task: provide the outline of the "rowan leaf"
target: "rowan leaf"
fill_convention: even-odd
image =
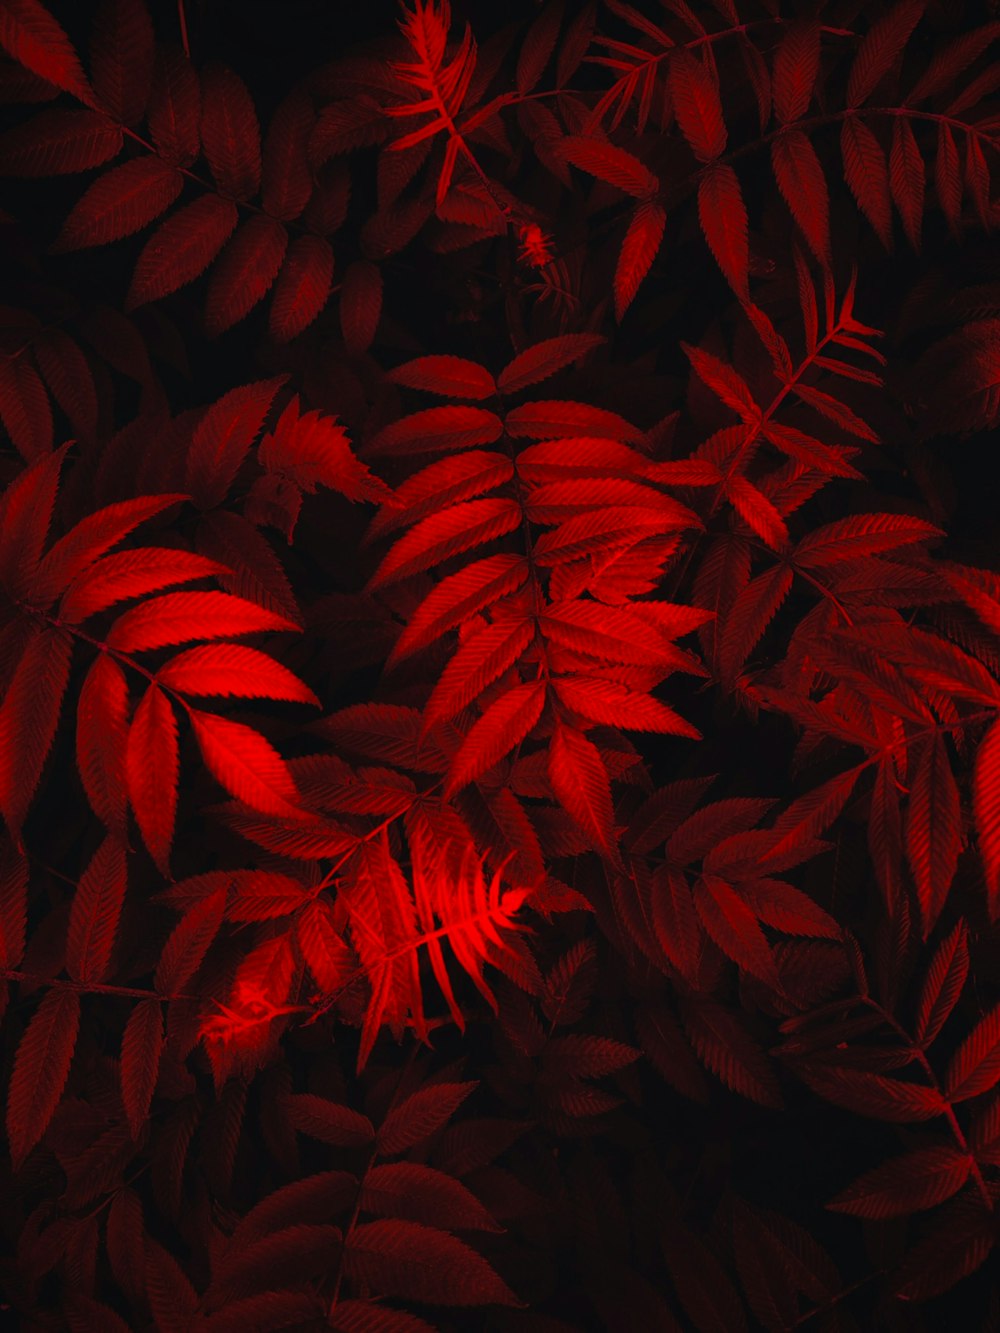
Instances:
[[[164,213],[180,194],[183,184],[182,173],[154,156],[134,158],[106,172],[89,188],[71,211],[54,245],[56,251],[70,251],[108,243],[139,231]]]
[[[139,1000],[130,1015],[122,1037],[120,1072],[122,1098],[133,1138],[138,1139],[146,1121],[155,1088],[163,1044],[160,1002],[156,999]]]
[[[146,243],[138,259],[126,301],[126,309],[130,310],[168,295],[200,276],[217,256],[237,226],[238,210],[234,201],[215,194],[206,194],[179,209],[160,225]]]
[[[299,812],[298,792],[287,766],[273,746],[259,733],[243,724],[189,707],[188,712],[206,766],[219,783],[232,795],[252,808],[266,814],[295,817]]]
[[[30,1020],[18,1045],[7,1095],[7,1131],[14,1168],[18,1171],[28,1154],[44,1135],[68,1080],[80,1024],[80,996],[76,990],[54,987],[45,994]]]
[[[85,983],[105,981],[107,975],[127,886],[127,870],[124,848],[117,838],[109,835],[97,850],[80,879],[71,905],[66,950],[66,965],[72,979]]]
[[[172,707],[166,695],[154,684],[150,684],[136,709],[128,734],[126,757],[128,796],[144,841],[153,859],[164,874],[169,874],[169,859],[175,825],[179,776],[179,748],[177,724]]]

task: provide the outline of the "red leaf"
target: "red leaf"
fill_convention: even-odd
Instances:
[[[225,571],[221,565],[200,555],[169,548],[139,548],[108,556],[86,569],[70,586],[60,604],[60,618],[70,624],[77,624],[121,601],[145,595],[171,585],[219,575]]]
[[[393,454],[436,453],[493,443],[503,434],[503,423],[495,413],[472,406],[444,406],[421,410],[384,427],[368,441],[365,451],[369,454]]]
[[[846,181],[862,212],[867,218],[887,250],[892,249],[892,219],[889,175],[884,152],[873,132],[857,116],[844,120],[841,133],[841,145]]]
[[[516,1296],[481,1255],[449,1233],[412,1222],[393,1219],[377,1221],[356,1226],[345,1241],[344,1272],[354,1281],[369,1284],[381,1293],[435,1305],[456,1306],[519,1305]]]
[[[186,483],[197,504],[204,509],[214,508],[224,499],[261,428],[284,378],[280,377],[256,382],[231,390],[207,409],[196,427],[187,457]]]
[[[67,1082],[80,1023],[80,997],[78,992],[62,987],[53,987],[44,996],[28,1024],[19,1044],[9,1085],[7,1103],[7,1127],[14,1169],[18,1170],[29,1153],[45,1133]]]
[[[616,318],[620,321],[635,297],[642,282],[648,273],[660,248],[666,224],[666,210],[655,201],[646,201],[636,208],[623,241],[616,268],[614,286]]]
[[[71,665],[72,643],[62,631],[44,628],[33,633],[13,674],[0,707],[0,807],[11,831],[17,833],[23,823],[41,778],[56,732]]]
[[[428,1085],[411,1094],[389,1111],[377,1132],[376,1141],[379,1153],[384,1156],[396,1156],[429,1137],[445,1125],[477,1085],[470,1083],[445,1083]]]
[[[835,920],[803,892],[780,880],[758,879],[740,886],[740,896],[763,923],[788,934],[839,940],[842,934],[841,928]]]
[[[764,1054],[735,1014],[718,1003],[701,999],[682,1003],[681,1010],[683,1025],[701,1061],[730,1088],[764,1106],[780,1109],[782,1102],[774,1074]]]
[[[743,1305],[722,1264],[713,1252],[700,1238],[672,1219],[660,1228],[660,1241],[670,1274],[683,1308],[690,1318],[690,1328],[730,1333],[748,1333]]]
[[[275,284],[269,316],[269,328],[272,336],[279,344],[291,341],[317,318],[327,301],[331,290],[334,267],[334,255],[329,243],[322,237],[308,235],[295,238],[289,246]]]
[[[208,289],[205,318],[205,326],[209,336],[217,336],[244,318],[263,298],[274,284],[283,261],[288,241],[287,232],[281,223],[263,216],[255,216],[243,222],[227,246],[213,272]]]
[[[97,389],[89,361],[72,338],[60,329],[48,329],[33,345],[36,361],[53,398],[69,419],[69,424],[84,443],[90,444],[97,432],[97,416],[99,412]]]
[[[406,578],[430,568],[457,554],[472,549],[518,528],[522,521],[522,509],[515,499],[489,498],[456,504],[419,522],[390,549],[369,581],[369,587],[377,587]]]
[[[84,171],[103,164],[118,154],[123,144],[122,129],[102,114],[91,110],[58,108],[43,111],[29,120],[4,132],[0,139],[0,158],[5,175],[24,178],[38,178]]]
[[[109,654],[101,654],[96,658],[88,672],[81,690],[77,710],[76,748],[77,766],[87,797],[94,812],[121,842],[125,841],[127,805],[125,763],[128,731],[127,724],[128,689],[124,672]]]
[[[130,1015],[122,1037],[120,1076],[122,1098],[133,1139],[138,1139],[145,1124],[156,1083],[163,1041],[160,1001],[146,998],[137,1004]]]
[[[664,609],[670,614],[677,609],[665,603],[640,603],[635,606],[610,607],[583,598],[553,602],[539,619],[539,626],[544,636],[605,663],[672,666],[678,669],[694,669],[692,662],[669,641],[667,627],[653,618],[657,610]],[[676,633],[686,632],[682,627]]]
[[[789,539],[788,529],[783,519],[768,497],[739,474],[733,474],[725,484],[726,494],[739,515],[751,530],[775,551],[782,551],[787,547]]]
[[[226,876],[230,897],[226,912],[227,920],[244,922],[269,920],[291,914],[315,900],[301,881],[276,872],[264,871],[235,871]]]
[[[321,1141],[345,1148],[366,1146],[374,1142],[375,1130],[370,1120],[359,1112],[324,1098],[310,1094],[297,1094],[284,1097],[282,1105],[295,1129]]]
[[[389,372],[386,377],[390,382],[448,397],[481,401],[495,396],[498,387],[489,371],[474,361],[451,355],[425,356],[409,361]]]
[[[522,404],[508,412],[505,423],[508,433],[517,438],[525,437],[540,440],[583,435],[603,439],[637,443],[642,437],[641,432],[616,413],[587,404],[570,401],[550,400]]]
[[[545,685],[539,681],[514,687],[503,694],[488,707],[469,732],[451,763],[446,793],[450,796],[485,773],[520,744],[529,734],[539,720],[545,701]]]
[[[154,976],[154,987],[163,998],[170,998],[180,991],[199,968],[223,921],[226,899],[226,888],[220,888],[189,909],[171,932],[163,948]]]
[[[820,24],[815,18],[800,18],[789,24],[775,54],[773,73],[772,93],[776,116],[782,124],[800,120],[808,110],[818,77],[820,54]]]
[[[126,762],[129,799],[145,844],[162,873],[169,875],[169,856],[175,821],[179,775],[179,753],[177,725],[172,707],[164,693],[151,683],[136,710],[128,735]]]
[[[807,1064],[796,1065],[796,1071],[817,1094],[835,1104],[862,1115],[897,1123],[921,1122],[943,1114],[948,1104],[937,1089],[926,1085],[892,1079],[862,1070],[817,1063]]]
[[[792,586],[793,576],[791,569],[786,564],[778,564],[759,575],[740,591],[729,613],[723,621],[718,652],[720,674],[725,681],[734,683],[749,656],[784,602]]]
[[[200,120],[200,89],[197,74],[186,56],[177,48],[160,48],[150,92],[149,129],[158,151],[167,163],[181,167],[189,166],[199,155],[201,144],[199,124]]]
[[[109,836],[101,845],[81,877],[74,895],[69,920],[66,950],[66,968],[73,979],[85,983],[106,981],[125,894],[127,881],[125,851],[118,839]]]
[[[38,0],[4,0],[0,13],[0,44],[15,61],[48,82],[75,95],[87,104],[92,104],[93,94],[74,49],[64,31]]]
[[[53,423],[49,400],[42,381],[27,356],[0,359],[0,418],[15,447],[25,461],[31,464],[52,453],[53,439]]]
[[[368,350],[373,342],[381,317],[383,287],[381,273],[376,265],[366,260],[359,260],[352,263],[346,271],[341,285],[340,320],[345,346],[351,354],[358,355]]]
[[[290,772],[278,753],[263,736],[246,725],[189,708],[189,714],[202,755],[209,770],[221,785],[243,803],[266,814],[296,817],[299,813],[299,796]]]
[[[916,1038],[924,1047],[932,1043],[949,1016],[960,996],[969,972],[968,928],[961,918],[937,948],[925,975],[918,1005],[915,1029]]]
[[[728,883],[714,875],[704,875],[694,894],[694,902],[707,932],[725,953],[742,968],[777,990],[781,988],[772,952],[753,912]]]
[[[991,1211],[985,1208],[978,1194],[967,1193],[963,1196],[949,1202],[938,1216],[936,1225],[904,1258],[897,1275],[896,1293],[900,1299],[910,1301],[923,1301],[947,1291],[983,1265],[995,1247],[995,1227]]]
[[[892,198],[899,212],[907,238],[915,251],[920,250],[920,228],[924,215],[924,161],[908,120],[903,116],[895,116],[892,122],[892,147],[889,151],[889,188],[892,192]]]
[[[939,1204],[958,1192],[968,1178],[972,1165],[972,1156],[946,1144],[917,1150],[892,1160],[865,1174],[836,1196],[827,1206],[832,1210],[878,1220],[907,1215]]]
[[[726,164],[717,164],[701,174],[698,190],[698,205],[700,225],[715,259],[737,296],[744,300],[748,300],[749,259],[747,214],[738,178],[734,170]]]
[[[442,580],[416,609],[389,656],[387,668],[425,647],[509,594],[518,590],[528,578],[530,568],[523,556],[501,556],[476,561]]]
[[[722,155],[726,149],[727,135],[717,83],[705,65],[679,46],[671,54],[669,69],[669,84],[672,103],[679,127],[699,162],[708,163]]]
[[[699,923],[691,888],[686,875],[666,867],[654,872],[651,890],[651,916],[656,939],[665,956],[683,977],[694,985],[704,942],[703,930]]]
[[[823,168],[808,138],[800,130],[790,130],[778,136],[771,144],[772,163],[778,187],[789,209],[816,257],[824,267],[828,267],[831,259],[829,227],[829,196]]]
[[[935,160],[935,186],[938,202],[954,237],[960,237],[962,233],[961,220],[961,207],[963,186],[960,162],[956,145],[950,126],[942,121],[938,126],[937,149]]]
[[[666,705],[653,697],[630,690],[614,681],[599,677],[567,676],[553,681],[556,693],[563,704],[592,722],[626,729],[687,736],[693,739],[700,739],[700,732]]]
[[[178,196],[183,186],[182,174],[153,155],[133,159],[104,174],[89,188],[71,211],[53,248],[62,252],[105,244],[136,232],[161,215]]]
[[[453,1230],[473,1230],[496,1231],[502,1230],[486,1209],[469,1189],[451,1176],[426,1165],[410,1162],[400,1162],[373,1166],[364,1177],[361,1198],[362,1210],[377,1217],[397,1217],[421,1223],[434,1224]]]
[[[1000,913],[1000,722],[995,722],[978,747],[973,774],[973,810],[979,851],[984,867],[988,909],[991,920],[996,920]]]
[[[307,141],[315,119],[309,97],[299,92],[294,92],[280,104],[272,117],[263,148],[262,171],[262,201],[264,209],[271,217],[287,222],[300,216],[309,201],[314,185],[307,154]]]
[[[162,667],[157,674],[159,685],[191,695],[273,699],[320,704],[314,693],[288,669],[265,654],[246,646],[228,643],[207,645],[186,650]]]
[[[0,500],[0,579],[16,593],[27,591],[45,544],[55,502],[60,470],[65,453],[65,446],[20,472],[5,490]]]
[[[490,686],[514,666],[531,645],[535,636],[534,624],[530,618],[520,617],[485,625],[467,636],[440,676],[424,709],[425,727],[455,717],[471,704]]]
[[[502,393],[509,395],[517,393],[530,385],[544,380],[565,367],[574,363],[605,341],[602,335],[587,333],[563,335],[540,342],[518,354],[500,373],[496,382]]]
[[[266,630],[300,630],[298,625],[243,598],[220,592],[180,592],[165,594],[142,603],[118,618],[107,638],[108,645],[121,652],[131,653],[147,651],[200,638],[208,639],[235,636]]]
[[[555,47],[563,17],[563,0],[549,0],[548,4],[541,10],[526,33],[519,52],[516,76],[517,91],[523,96],[535,88],[550,59]]]
[[[139,120],[145,110],[149,99],[155,52],[153,27],[143,0],[104,0],[95,17],[91,47],[91,70],[95,90],[100,101],[114,118],[128,126]]]
[[[1000,36],[1000,23],[994,21],[964,33],[952,41],[939,47],[934,53],[927,66],[905,99],[905,104],[912,105],[920,103],[947,91],[951,84]]]
[[[158,1328],[163,1333],[181,1333],[189,1327],[199,1306],[198,1295],[181,1266],[166,1249],[147,1235],[143,1246],[145,1255],[143,1292]]]
[[[746,422],[756,424],[762,415],[749,386],[736,369],[704,349],[681,343],[682,348],[698,376],[720,399]]]
[[[32,595],[48,603],[108,550],[126,537],[139,525],[186,498],[182,495],[169,494],[123,501],[100,509],[81,520],[62,538],[54,544],[40,564],[31,586]]]
[[[958,1048],[949,1064],[945,1080],[945,1094],[952,1102],[966,1100],[989,1090],[1000,1080],[1000,1005],[984,1016]]]
[[[558,147],[559,154],[575,166],[626,193],[640,199],[647,199],[653,196],[659,188],[659,180],[640,160],[630,153],[603,140],[570,135],[560,141]]]
[[[614,819],[609,776],[597,748],[581,731],[559,723],[553,734],[548,761],[548,773],[554,795],[570,816],[600,850],[616,865],[621,865],[614,828]]]
[[[908,855],[916,886],[924,938],[928,937],[942,910],[955,875],[961,844],[961,820],[959,794],[941,732],[935,732],[932,740],[921,747],[911,788],[906,834]]]
[[[0,851],[0,967],[16,968],[23,958],[26,942],[29,870],[27,858],[15,848],[9,839],[5,839]]]
[[[881,553],[909,543],[923,541],[942,535],[941,530],[922,520],[901,514],[858,514],[814,529],[797,546],[794,560],[810,568],[825,568],[843,561]]]
[[[890,70],[924,11],[926,0],[899,0],[896,4],[869,29],[860,44],[849,74],[847,92],[847,106],[856,107],[865,102]]]
[[[315,900],[298,915],[296,938],[306,963],[322,993],[330,996],[349,980],[357,977],[357,961],[352,951],[334,925],[331,911],[327,904],[319,900]]]
[[[219,190],[237,200],[249,200],[260,189],[261,169],[261,150],[259,126],[251,97],[243,81],[231,70],[221,65],[209,65],[201,73],[201,135],[204,152]]]
[[[299,401],[296,395],[287,406],[272,431],[265,435],[258,449],[258,460],[266,469],[292,481],[311,495],[319,484],[338,491],[352,501],[395,502],[392,491],[357,459],[351,449],[346,429],[333,418],[316,411],[299,415]]]
[[[200,276],[218,254],[235,229],[239,218],[237,206],[233,201],[214,194],[205,194],[177,211],[156,230],[140,254],[126,300],[126,309],[130,310],[168,295]]]

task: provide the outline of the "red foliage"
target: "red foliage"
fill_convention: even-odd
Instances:
[[[930,3],[548,3],[453,16],[446,0],[410,0],[396,17],[318,7],[301,31],[281,18],[237,32],[202,6],[0,0],[5,305],[0,312],[0,1006],[6,1039],[5,1303],[29,1330],[335,1328],[350,1333],[486,1328],[508,1333],[598,1329],[995,1328],[999,1309],[989,1284],[1000,1183],[1000,558],[982,438],[1000,423],[1000,296],[987,234],[996,223],[998,24]]]

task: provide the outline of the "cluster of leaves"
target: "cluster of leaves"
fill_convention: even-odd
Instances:
[[[0,319],[0,1006],[6,1042],[5,1303],[35,1330],[335,1329],[355,1333],[482,1327],[508,1333],[667,1329],[996,1327],[990,1280],[1000,1195],[1000,557],[993,518],[980,519],[978,442],[1000,422],[1000,276],[976,238],[995,224],[1000,25],[917,0],[871,5],[596,0],[513,7],[493,33],[454,23],[446,0],[415,0],[324,49],[291,24],[276,35],[300,74],[295,87],[254,86],[228,66],[272,54],[173,5],[0,0],[8,273]]]

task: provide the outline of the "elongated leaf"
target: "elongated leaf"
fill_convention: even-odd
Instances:
[[[159,1001],[154,999],[140,1000],[130,1015],[122,1037],[120,1072],[122,1098],[133,1138],[138,1138],[146,1120],[155,1087],[162,1047],[162,1020]]]
[[[945,1081],[945,1093],[953,1101],[960,1101],[979,1095],[994,1086],[1000,1078],[1000,1005],[983,1017],[955,1053],[949,1065]]]
[[[45,1133],[67,1082],[80,1023],[80,997],[77,991],[55,987],[45,994],[27,1026],[18,1047],[7,1096],[7,1130],[15,1169],[19,1169],[30,1151]]]
[[[649,272],[661,246],[667,218],[665,209],[655,201],[645,201],[635,210],[623,241],[616,268],[614,285],[616,318],[620,321],[635,297],[641,284]]]
[[[972,1163],[972,1158],[949,1145],[915,1150],[867,1173],[839,1194],[827,1206],[831,1209],[867,1218],[880,1219],[905,1215],[937,1205],[957,1193],[968,1178]]]
[[[811,143],[804,133],[798,130],[789,130],[775,139],[771,147],[772,164],[779,190],[818,261],[826,267],[830,261],[829,206],[828,188],[822,166]]]
[[[129,310],[170,294],[200,276],[218,254],[235,229],[238,221],[238,209],[233,201],[214,194],[206,194],[181,208],[160,225],[146,244],[138,259],[125,306]]]
[[[100,982],[106,979],[126,890],[127,876],[125,853],[120,840],[109,836],[100,846],[81,877],[74,896],[70,914],[66,951],[67,970],[74,979],[83,982]]]
[[[482,1257],[463,1242],[446,1232],[410,1221],[387,1219],[356,1226],[345,1248],[345,1271],[355,1280],[370,1283],[387,1294],[438,1305],[463,1306],[489,1304],[518,1305],[517,1297]]]
[[[265,738],[248,726],[190,708],[189,713],[206,766],[223,787],[239,800],[262,813],[294,817],[298,812],[298,793],[290,772],[278,753]]]
[[[0,44],[14,60],[44,80],[75,95],[89,105],[94,96],[75,51],[64,31],[38,0],[5,0],[0,12]]]
[[[70,251],[108,243],[139,231],[165,212],[182,191],[183,177],[177,169],[151,155],[133,159],[105,173],[85,193],[70,213],[54,246],[55,250]]]
[[[569,726],[559,725],[554,732],[549,753],[548,770],[553,791],[561,804],[594,844],[616,865],[620,860],[614,829],[614,818],[609,778],[598,749],[583,733]]]
[[[473,726],[452,761],[446,791],[451,795],[490,769],[522,742],[539,720],[545,700],[545,684],[535,682],[514,687],[491,704]]]
[[[175,824],[179,773],[179,748],[176,718],[168,698],[152,683],[137,708],[128,735],[126,765],[129,800],[145,844],[154,860],[164,874],[169,874],[169,857]]]

